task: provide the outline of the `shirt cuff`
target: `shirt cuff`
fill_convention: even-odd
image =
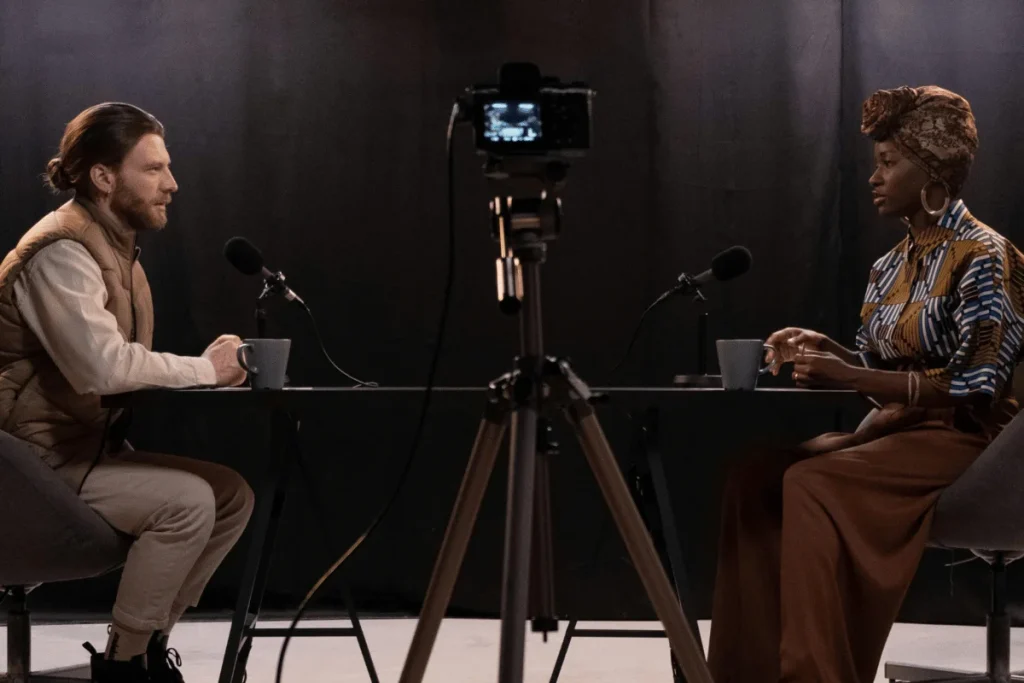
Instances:
[[[194,365],[196,380],[196,385],[203,386],[217,386],[216,370],[213,364],[209,359],[200,357]]]

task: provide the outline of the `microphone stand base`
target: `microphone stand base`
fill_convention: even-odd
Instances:
[[[678,387],[695,388],[722,388],[722,380],[721,375],[695,374],[681,374],[675,376],[673,380],[673,384]]]

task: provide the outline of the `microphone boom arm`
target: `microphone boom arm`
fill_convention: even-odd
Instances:
[[[697,283],[695,278],[685,273],[678,277],[678,283],[671,291],[671,293],[694,294],[694,301],[707,301],[707,300],[701,289],[701,285]]]
[[[255,316],[257,331],[257,338],[266,338],[266,327],[267,317],[264,302],[274,296],[285,295],[290,291],[284,283],[285,277],[280,271],[275,273],[264,269],[263,288],[257,299],[255,309]],[[296,296],[295,299],[306,309],[305,303]]]

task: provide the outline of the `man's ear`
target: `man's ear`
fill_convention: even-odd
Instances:
[[[94,164],[90,169],[90,178],[93,185],[100,194],[108,195],[113,192],[116,182],[116,173],[112,168],[103,164]]]

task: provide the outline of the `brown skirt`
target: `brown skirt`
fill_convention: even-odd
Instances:
[[[725,492],[708,661],[716,683],[870,683],[875,677],[885,642],[919,563],[928,538],[935,503],[941,491],[959,477],[990,442],[992,433],[958,431],[947,417],[890,408],[853,433],[824,434],[793,449],[759,453],[740,464],[729,478]]]

